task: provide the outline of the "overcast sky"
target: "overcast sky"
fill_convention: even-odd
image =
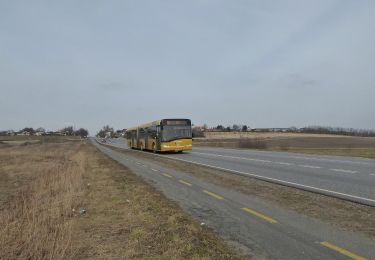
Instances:
[[[210,126],[219,124],[230,125],[234,123],[246,124],[252,127],[278,127],[324,125],[375,129],[375,0],[336,0],[254,1],[250,0],[146,1],[137,0],[131,1],[12,1],[0,0],[0,130],[42,126],[54,130],[70,125],[88,128],[92,135],[106,123],[120,129],[157,119],[173,117],[191,118],[195,125],[206,123]]]

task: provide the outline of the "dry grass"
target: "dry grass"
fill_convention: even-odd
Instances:
[[[219,237],[206,227],[202,227],[183,212],[180,208],[122,166],[97,151],[92,145],[78,142],[68,142],[64,143],[43,143],[25,146],[10,147],[4,146],[0,148],[0,259],[12,259],[16,258],[29,259],[119,259],[140,258],[173,259],[189,258],[198,259],[230,259],[239,257]],[[78,214],[80,207],[86,210],[85,214]]]
[[[82,139],[78,136],[38,136],[32,135],[34,136],[0,136],[0,142],[3,141],[19,141],[17,142],[24,141],[33,141],[38,140],[42,142],[49,143],[53,142],[55,143],[59,143],[69,141],[79,141]]]
[[[262,150],[279,151],[285,151],[301,153],[327,155],[348,156],[352,156],[368,158],[375,158],[375,137],[358,137],[348,136],[328,135],[312,134],[290,133],[222,133],[208,132],[208,138],[194,140],[194,146],[204,146],[230,148],[258,149]]]
[[[296,133],[292,133],[272,132],[205,132],[204,134],[207,140],[208,139],[213,139],[217,140],[222,139],[234,139],[243,138],[258,139],[279,138],[290,138],[301,137],[305,138],[324,137],[328,137],[332,138],[339,137],[343,137],[345,138],[346,136],[333,135],[323,134],[316,134]]]
[[[238,142],[237,147],[238,145],[238,148],[256,149],[265,149],[267,148],[267,144],[264,140],[254,139],[247,139],[241,138]]]
[[[101,259],[111,259],[120,257],[124,259],[141,258],[166,259],[232,259],[238,257],[225,243],[206,227],[202,227],[188,216],[174,203],[165,199],[163,195],[131,173],[123,166],[104,156],[91,146],[88,150],[91,173],[85,176],[85,182],[89,185],[85,196],[84,203],[88,210],[86,216],[77,222],[77,226],[81,229],[76,242],[81,250],[78,254],[78,258]]]
[[[52,259],[69,258],[74,254],[72,240],[72,208],[78,207],[76,198],[80,197],[82,192],[80,191],[83,169],[85,162],[83,154],[79,152],[81,144],[71,145],[67,144],[55,145],[43,145],[6,148],[0,149],[1,162],[0,166],[1,182],[1,206],[5,206],[0,212],[0,258],[5,259],[19,258],[26,259],[40,259],[47,258]]]

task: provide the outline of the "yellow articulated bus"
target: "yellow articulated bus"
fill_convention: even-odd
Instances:
[[[191,120],[187,119],[164,119],[127,129],[125,136],[129,147],[142,150],[150,150],[154,152],[161,152],[170,151],[181,152],[185,150],[192,150],[192,137]]]

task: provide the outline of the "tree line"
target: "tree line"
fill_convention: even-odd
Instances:
[[[124,135],[126,129],[114,130],[114,128],[109,126],[110,125],[106,125],[101,129],[100,129],[96,135],[98,137],[104,138],[107,137],[112,138],[116,138]]]
[[[330,134],[341,135],[350,136],[371,137],[375,137],[375,132],[374,130],[360,129],[348,128],[338,127],[334,127],[314,126],[310,126],[299,129],[302,133],[326,134]]]
[[[220,124],[213,128],[214,129],[224,131],[231,132],[231,131],[235,132],[242,131],[249,131],[247,130],[251,128],[250,127],[246,125],[236,124],[234,124],[231,126],[224,127],[224,126]]]
[[[69,136],[79,136],[83,138],[88,136],[89,133],[87,129],[81,128],[74,130],[73,126],[68,126],[56,131],[46,131],[45,128],[41,127],[35,129],[31,127],[26,127],[18,131],[11,130],[5,131],[0,131],[0,136],[19,135],[30,135],[51,136],[62,136],[60,135]]]
[[[301,128],[294,127],[284,128],[250,128],[250,126],[238,124],[234,124],[231,126],[225,126],[221,124],[214,127],[209,127],[205,123],[202,127],[198,126],[193,127],[193,136],[198,137],[203,137],[204,135],[203,133],[207,131],[230,132],[278,132],[301,133],[324,134],[342,135],[349,136],[371,137],[375,137],[375,130],[361,129],[350,128],[336,127],[314,126],[310,126]]]

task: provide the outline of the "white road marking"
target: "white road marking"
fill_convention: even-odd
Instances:
[[[322,158],[316,157],[312,157],[294,156],[289,157],[292,158],[297,159],[314,160],[318,160],[322,161],[335,162],[349,164],[347,163],[359,164],[363,164],[368,165],[368,162],[357,161],[353,161],[334,159]],[[366,158],[361,158],[361,160],[365,159]]]
[[[354,174],[359,172],[357,171],[347,170],[343,169],[329,169],[336,172],[347,173],[349,173]]]
[[[305,165],[298,165],[298,166],[306,168],[318,169],[322,168],[319,166]]]
[[[151,168],[152,171],[158,172],[158,170]]]
[[[223,157],[235,159],[239,159],[252,161],[263,162],[270,163],[273,162],[269,160],[257,159],[241,157],[232,156],[216,154],[207,153],[195,152],[191,152],[193,153],[207,155],[212,156]]]
[[[290,165],[288,166],[293,165],[293,163],[281,162],[276,162],[277,164],[286,165]]]

